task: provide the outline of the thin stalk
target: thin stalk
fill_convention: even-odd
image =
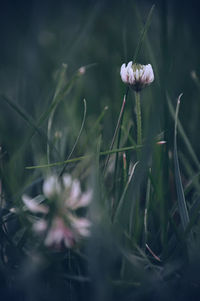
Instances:
[[[139,92],[135,92],[136,109],[136,113],[137,127],[137,145],[141,145],[142,143],[142,127],[141,110],[140,98],[140,94]]]
[[[126,94],[125,94],[123,99],[121,108],[117,123],[113,137],[111,142],[110,149],[108,150],[112,150],[114,145],[115,140],[117,136],[118,131],[120,128],[121,123],[125,106],[128,93],[128,90],[130,89],[127,88]],[[109,161],[110,157],[110,154],[109,154],[106,159],[106,161],[104,167],[103,173],[105,176],[107,166],[108,166]],[[118,142],[120,141],[121,133],[121,129],[119,135],[120,136],[118,140]]]
[[[125,102],[128,96],[129,88],[128,86],[126,92],[126,93],[124,97],[123,106],[121,112],[122,112],[121,117],[119,128],[119,131],[117,143],[117,149],[121,148],[120,147],[121,136],[123,120],[125,104]],[[119,158],[119,154],[117,153],[116,152],[115,162],[114,175],[114,179],[113,190],[115,193],[115,199],[117,198],[117,194],[116,196],[117,190],[114,188],[116,188],[117,182],[118,165]],[[114,204],[113,205],[114,207]]]
[[[87,100],[83,99],[84,105],[84,114],[81,126],[79,133],[77,137],[70,153],[65,161],[65,164],[61,171],[59,176],[61,177],[65,171],[67,165],[74,151],[79,140],[83,130],[85,122],[87,109],[86,101]]]
[[[86,156],[82,156],[71,159],[66,160],[61,162],[57,162],[49,164],[40,165],[34,166],[27,166],[26,169],[33,169],[44,168],[56,166],[62,165],[66,163],[74,163],[81,160],[88,159],[92,158],[93,155],[84,155]],[[134,146],[136,145],[132,146],[125,147],[118,149],[114,149],[106,151],[100,152],[99,155],[101,156],[105,156],[113,154],[118,152],[122,152],[134,150],[138,150],[137,149],[142,147],[142,145],[138,146]]]

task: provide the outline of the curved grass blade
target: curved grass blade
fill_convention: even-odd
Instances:
[[[127,87],[127,91],[125,95],[124,96],[122,103],[120,112],[117,123],[113,137],[111,143],[109,151],[110,149],[111,151],[114,145],[115,140],[117,136],[118,131],[120,127],[122,119],[125,106],[128,93],[128,89]],[[109,162],[110,156],[110,154],[109,154],[106,160],[104,168],[103,174],[105,174],[107,166]]]
[[[94,125],[93,130],[94,132],[95,130],[99,125],[102,119],[104,118],[105,114],[109,108],[108,106],[105,106],[102,111],[101,113],[97,119]]]
[[[151,180],[149,176],[147,181],[146,198],[145,202],[144,217],[144,244],[145,246],[147,242],[148,232],[148,225],[147,227],[148,221],[148,214],[150,198],[151,190]],[[151,169],[149,169],[149,174],[151,174]]]
[[[200,205],[200,199],[199,197],[193,205],[190,211],[191,215],[189,216],[191,216],[190,221],[187,226],[185,230],[185,236],[189,235],[190,232],[192,228],[195,224],[197,221],[199,217]]]
[[[174,160],[175,172],[176,190],[177,188],[178,205],[179,213],[181,218],[181,222],[184,230],[186,229],[188,224],[189,224],[189,217],[184,194],[181,178],[179,164],[177,150],[177,134],[178,114],[180,105],[180,101],[182,94],[180,94],[178,98],[176,109],[175,117],[174,136]]]
[[[177,123],[178,129],[189,152],[192,158],[198,169],[200,169],[200,162],[197,157],[195,153],[187,136],[179,120],[177,120]],[[170,98],[168,94],[167,96],[168,104],[170,112],[173,118],[175,119],[175,111],[174,109]]]
[[[80,137],[83,130],[84,125],[85,123],[87,108],[86,100],[84,99],[83,98],[84,106],[84,113],[82,122],[80,130],[75,142],[73,147],[70,153],[67,158],[66,162],[60,174],[60,178],[62,176],[66,168],[67,163],[70,159],[75,149]]]
[[[123,204],[124,198],[126,194],[128,188],[134,174],[135,169],[138,163],[139,162],[136,162],[133,167],[131,171],[130,175],[127,182],[121,197],[116,209],[115,213],[113,217],[113,222],[115,222],[116,221],[117,217],[119,214],[121,208]]]
[[[54,96],[52,102],[54,102],[57,96],[60,92],[63,86],[64,85],[66,72],[67,66],[66,64],[62,64],[62,65],[61,69],[59,73],[58,80],[56,87]],[[53,119],[55,113],[56,107],[56,105],[50,114],[48,121],[47,130],[47,136],[49,140],[51,137],[51,131]],[[48,144],[47,145],[47,159],[48,165],[50,162],[50,148]]]

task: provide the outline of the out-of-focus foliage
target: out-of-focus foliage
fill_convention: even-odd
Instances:
[[[200,292],[199,275],[199,212],[200,208],[199,157],[200,147],[198,142],[200,105],[200,54],[198,1],[124,1],[36,1],[5,1],[0,4],[0,200],[0,293],[4,300],[94,300],[191,300]],[[73,249],[62,249],[47,248],[40,237],[33,232],[29,213],[23,208],[22,195],[27,194],[33,197],[41,195],[43,181],[50,172],[61,176],[65,171],[80,180],[83,191],[90,189],[93,193],[89,214],[92,224],[91,236]],[[134,91],[129,91],[123,115],[123,121],[113,145],[115,151],[107,157],[116,126],[126,88],[120,77],[120,66],[132,60],[142,36],[142,43],[137,56],[137,63],[153,65],[155,81],[141,92],[143,146],[142,151],[134,149],[137,133]],[[59,162],[81,156],[85,157],[72,163],[34,169],[25,169],[30,166]],[[174,131],[176,100],[183,93],[177,125],[177,144],[174,151]],[[152,12],[147,32],[141,36],[151,8]],[[187,223],[182,228],[181,219],[185,213]],[[166,140],[165,144],[155,144],[161,140]]]

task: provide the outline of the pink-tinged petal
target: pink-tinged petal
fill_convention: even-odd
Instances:
[[[52,246],[61,247],[62,243],[64,243],[66,247],[71,247],[73,244],[75,239],[72,230],[68,228],[65,224],[65,223],[61,217],[56,217],[53,221],[52,225],[49,231],[45,240],[45,245],[48,246]]]
[[[127,70],[125,66],[125,65],[124,63],[121,67],[121,71],[120,72],[121,78],[123,82],[127,83]]]
[[[72,221],[72,225],[77,233],[82,236],[86,237],[90,235],[89,227],[91,226],[91,222],[88,219],[84,218],[79,218],[73,217]]]
[[[72,184],[71,188],[71,192],[70,194],[71,198],[76,199],[78,198],[81,193],[80,181],[79,183],[79,181],[75,179]]]
[[[167,143],[167,141],[166,141],[162,140],[164,141],[159,141],[155,144],[162,145]]]
[[[127,68],[131,68],[132,66],[132,61],[131,61],[127,64]]]
[[[128,77],[128,82],[129,84],[133,84],[135,80],[134,75],[133,69],[130,67],[128,68],[127,66],[128,71],[127,69]]]
[[[80,198],[76,200],[76,202],[69,203],[70,199],[68,202],[68,206],[73,210],[77,210],[76,209],[88,206],[90,204],[92,197],[92,191],[88,191],[88,192],[83,193]]]
[[[55,175],[51,175],[53,176],[47,177],[48,178],[44,181],[43,186],[43,192],[45,196],[46,197],[50,199],[51,198],[55,196],[55,195],[59,195],[61,192],[61,185],[59,181],[57,176]]]
[[[23,195],[22,198],[23,203],[24,203],[28,210],[34,213],[40,213],[47,214],[49,210],[45,205],[39,204],[33,199],[32,199],[26,195]]]

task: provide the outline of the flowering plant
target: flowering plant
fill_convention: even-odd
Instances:
[[[68,248],[73,247],[80,238],[89,236],[90,232],[89,230],[91,223],[87,218],[78,216],[76,212],[77,209],[88,206],[91,200],[92,192],[88,191],[82,194],[80,183],[77,179],[73,180],[71,176],[65,173],[60,179],[57,175],[52,175],[46,178],[43,184],[43,194],[32,199],[25,195],[21,196],[25,205],[24,209],[30,211],[32,216],[37,215],[32,220],[34,230],[39,233],[44,232],[45,234],[44,244],[47,246],[53,246],[60,247],[63,245]]]

